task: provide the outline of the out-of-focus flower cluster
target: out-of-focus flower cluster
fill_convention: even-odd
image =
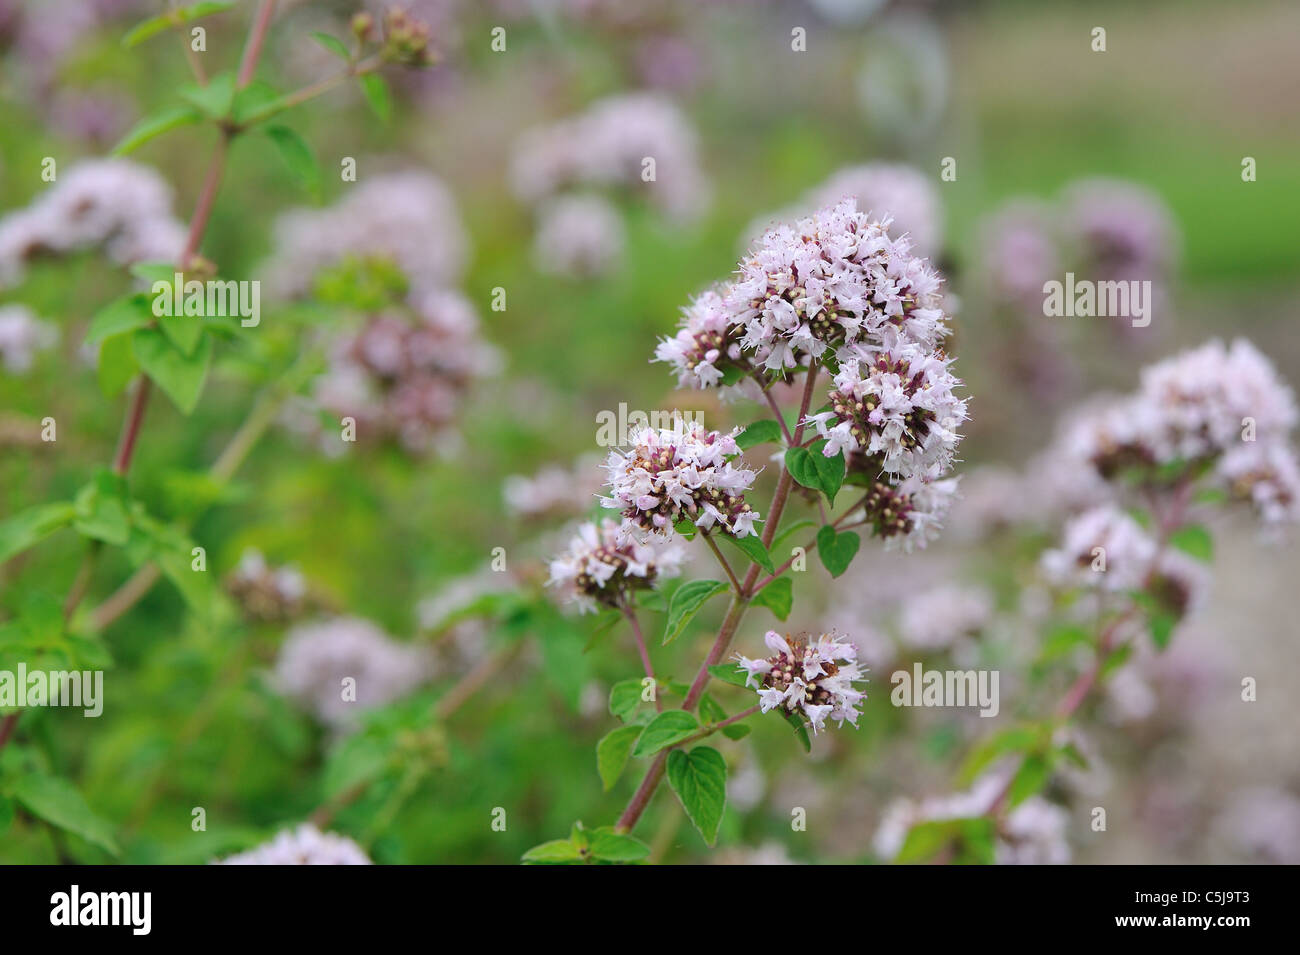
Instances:
[[[361,709],[379,706],[409,694],[433,676],[432,657],[419,648],[398,643],[373,624],[360,618],[343,617],[297,625],[287,634],[277,659],[274,678],[279,690],[311,712],[318,720],[339,731],[355,727]]]
[[[0,359],[6,371],[12,374],[22,374],[31,369],[37,352],[45,350],[55,345],[59,338],[58,327],[38,319],[32,311],[23,305],[11,304],[0,306]]]
[[[317,439],[325,450],[336,453],[343,449],[335,430],[322,428],[317,412],[323,411],[336,420],[349,417],[355,421],[358,439],[393,439],[413,455],[453,449],[460,444],[456,423],[466,393],[474,382],[495,372],[499,365],[498,352],[480,339],[478,318],[470,302],[455,288],[465,264],[468,243],[452,196],[437,178],[424,173],[403,172],[373,177],[332,207],[322,210],[299,210],[282,217],[276,226],[277,250],[267,267],[270,284],[279,294],[292,297],[310,293],[324,269],[377,261],[395,266],[406,289],[404,301],[373,310],[360,330],[337,334],[329,351],[329,365],[313,386],[314,406],[295,405],[286,416],[286,424]]]
[[[510,178],[514,192],[521,200],[538,207],[539,226],[534,243],[534,256],[541,270],[573,276],[594,276],[613,270],[621,262],[624,227],[618,209],[598,192],[644,192],[655,206],[676,222],[689,222],[704,212],[710,191],[699,161],[696,134],[685,115],[667,98],[657,93],[628,93],[600,100],[578,115],[529,131],[522,137],[511,160]]]
[[[1026,799],[997,822],[994,847],[994,859],[997,864],[1068,864],[1073,856],[1066,838],[1070,818],[1066,810],[1037,796]],[[908,835],[919,824],[981,818],[989,813],[1007,781],[995,772],[982,777],[966,792],[918,800],[898,799],[886,809],[873,841],[876,852],[884,859],[893,860],[905,846]]]
[[[226,579],[226,589],[239,605],[246,617],[257,622],[282,622],[298,616],[304,609],[308,595],[306,581],[301,572],[294,566],[271,567],[259,550],[248,549],[242,555],[238,564]]]
[[[294,829],[281,831],[270,841],[246,851],[213,862],[225,865],[371,865],[371,861],[362,848],[349,838],[333,833],[323,833],[310,823],[304,823]]]
[[[126,265],[149,261],[175,261],[185,247],[185,228],[172,216],[172,191],[166,182],[152,169],[122,158],[78,162],[61,171],[56,182],[26,207],[0,218],[0,287],[21,283],[28,263],[39,256],[61,256],[100,246],[115,264]]]

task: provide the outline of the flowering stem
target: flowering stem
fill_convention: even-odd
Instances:
[[[779,566],[774,573],[756,583],[749,592],[751,597],[783,575],[793,564],[796,557],[792,556]],[[858,526],[866,521],[844,525],[845,520],[857,513],[858,509],[863,506],[870,495],[866,495],[832,523],[832,527],[837,529]],[[815,536],[802,548],[805,552],[812,549],[817,545]]]
[[[237,87],[242,88],[248,85],[252,78],[275,11],[276,0],[262,0],[252,29],[244,49],[237,77]]]
[[[1100,685],[1102,672],[1111,653],[1115,648],[1115,641],[1121,627],[1140,610],[1136,604],[1131,603],[1109,623],[1098,638],[1093,664],[1072,683],[1053,711],[1053,719],[1062,724],[1067,723],[1092,692]],[[1158,516],[1157,546],[1143,578],[1143,589],[1150,584],[1173,533],[1183,522],[1192,484],[1189,480],[1183,480],[1175,487],[1169,508]],[[996,818],[1002,810],[1018,773],[1012,773],[987,810],[986,815]],[[1152,500],[1153,511],[1158,510]]]
[[[657,691],[657,684],[652,663],[635,610],[629,607],[624,607],[620,610],[628,621],[636,643],[646,677],[650,679],[656,687],[655,700],[656,711],[662,711],[662,704]]]
[[[741,593],[741,585],[728,561],[722,553],[708,531],[701,531],[701,535],[715,555],[730,581],[733,588],[733,592],[737,594]]]
[[[116,474],[123,476],[128,472],[142,425],[151,389],[151,380],[146,376],[140,376],[136,389],[124,420],[122,432],[112,468]]]

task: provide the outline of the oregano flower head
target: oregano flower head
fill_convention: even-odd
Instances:
[[[647,533],[671,538],[676,522],[685,518],[705,531],[716,526],[739,538],[756,533],[754,526],[760,515],[745,501],[744,494],[752,485],[757,472],[731,462],[740,453],[734,437],[740,429],[727,434],[708,430],[696,422],[679,422],[678,427],[659,429],[647,427],[632,435],[630,451],[612,450],[605,465],[612,494],[600,500],[604,506],[620,510],[624,519],[623,534],[644,539]]]
[[[601,607],[627,608],[635,592],[652,588],[659,579],[678,574],[685,553],[678,543],[655,539],[644,542],[628,539],[619,533],[619,523],[607,520],[583,523],[572,538],[566,551],[551,561],[549,583],[556,586],[584,612],[595,611]]]
[[[827,717],[841,724],[846,720],[855,725],[860,714],[857,705],[867,695],[854,687],[854,683],[865,679],[865,669],[857,661],[857,649],[854,644],[834,634],[821,634],[814,639],[805,634],[786,638],[773,630],[764,637],[771,656],[753,660],[738,654],[739,667],[747,673],[746,684],[757,689],[762,712],[779,708],[806,716],[815,733],[823,729]]]

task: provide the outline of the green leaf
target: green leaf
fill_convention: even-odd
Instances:
[[[321,172],[307,143],[291,128],[281,125],[267,127],[265,132],[275,145],[280,156],[293,175],[311,196],[319,199],[322,189],[322,179]]]
[[[205,620],[210,618],[219,599],[211,572],[195,570],[193,566],[193,541],[178,527],[160,521],[150,515],[138,501],[132,507],[132,532],[128,547],[128,556],[138,564],[150,561],[156,563],[160,571],[177,589],[186,603],[198,617]]]
[[[793,598],[792,589],[792,581],[790,577],[781,577],[764,586],[751,600],[752,605],[768,607],[778,619],[783,621],[787,619],[791,611]]]
[[[185,416],[192,413],[202,392],[212,357],[212,342],[209,336],[203,336],[193,355],[186,355],[173,345],[163,333],[155,329],[138,329],[133,334],[133,352],[142,369],[168,396]]]
[[[785,465],[794,480],[802,486],[815,490],[822,490],[820,471],[809,450],[802,447],[788,449],[785,455]]]
[[[108,398],[114,397],[124,389],[139,371],[139,366],[135,358],[132,342],[132,335],[128,332],[109,337],[100,345],[97,363],[97,377],[102,394]]]
[[[0,562],[4,562],[13,556],[33,546],[57,531],[71,524],[77,514],[74,505],[67,501],[36,506],[20,512],[0,522]]]
[[[727,713],[709,694],[705,693],[700,699],[698,708],[700,716],[703,720],[709,723],[719,722],[727,718]]]
[[[805,752],[811,752],[811,742],[806,725],[801,716],[782,707],[778,709],[783,717],[793,728],[797,739]]]
[[[96,312],[92,318],[85,339],[86,344],[94,344],[110,337],[148,325],[154,321],[149,295],[140,292],[113,301]]]
[[[736,438],[736,443],[743,451],[762,443],[781,443],[783,436],[779,425],[772,419],[762,419],[747,425],[744,429]]]
[[[735,664],[716,664],[708,666],[708,671],[713,677],[731,685],[745,688],[747,674]]]
[[[635,862],[647,858],[651,851],[648,845],[633,837],[602,828],[593,832],[590,841],[590,855],[596,859],[608,862]]]
[[[728,584],[715,580],[696,580],[684,584],[673,593],[670,604],[666,629],[663,644],[668,644],[678,637],[687,624],[711,597],[728,589]]]
[[[962,765],[958,778],[962,785],[968,785],[987,768],[999,759],[1012,754],[1027,754],[1041,748],[1050,737],[1050,732],[1041,725],[1032,724],[1010,727],[995,733],[977,745]]]
[[[634,742],[642,732],[642,727],[634,725],[625,725],[617,728],[604,736],[599,742],[596,749],[597,769],[605,791],[609,791],[617,781],[626,765]]]
[[[737,722],[724,727],[721,731],[723,735],[733,740],[738,740],[743,738],[751,732],[751,727],[743,722]]]
[[[1169,544],[1183,551],[1199,561],[1209,563],[1213,561],[1214,547],[1213,539],[1209,531],[1202,525],[1190,525],[1178,529],[1170,535]]]
[[[169,131],[183,126],[196,124],[202,120],[202,113],[190,106],[181,106],[172,108],[142,119],[133,126],[113,148],[112,154],[116,156],[126,155],[145,143]]]
[[[4,835],[10,826],[14,817],[14,804],[12,800],[0,794],[0,836]]]
[[[816,522],[808,519],[801,519],[788,526],[775,537],[770,548],[770,553],[775,553],[780,552],[783,548],[783,544],[787,541],[795,534],[805,529],[818,526]]]
[[[628,722],[631,715],[642,701],[643,685],[641,679],[634,678],[617,682],[611,689],[609,700],[609,709],[611,714],[624,722]]]
[[[1078,624],[1060,624],[1050,630],[1044,639],[1042,651],[1039,658],[1041,662],[1049,662],[1059,659],[1080,646],[1090,646],[1093,641],[1093,635],[1089,629]]]
[[[1012,781],[1008,794],[1008,808],[1013,808],[1028,798],[1040,792],[1047,783],[1051,774],[1051,764],[1048,758],[1041,754],[1031,754],[1023,760]]]
[[[727,533],[718,534],[719,539],[726,541],[746,555],[752,561],[757,564],[769,574],[775,574],[775,566],[767,549],[763,544],[759,536],[752,534],[742,537],[737,537]]]
[[[181,353],[187,356],[193,356],[205,337],[205,325],[209,320],[198,316],[177,315],[161,317],[158,321],[158,327]]]
[[[816,540],[819,555],[824,565],[833,577],[838,577],[846,571],[858,551],[860,544],[860,537],[854,532],[837,533],[831,525],[824,525],[818,532]]]
[[[392,112],[392,101],[388,86],[384,79],[378,73],[369,73],[358,77],[364,95],[372,110],[383,123],[389,122]]]
[[[122,43],[127,48],[131,48],[160,33],[174,26],[179,26],[197,19],[228,10],[235,5],[235,0],[204,0],[186,7],[170,10],[141,22],[134,27],[124,36]]]
[[[345,44],[337,38],[329,34],[322,32],[312,32],[311,35],[319,44],[329,51],[335,54],[347,62],[351,62],[352,56]]]
[[[77,515],[73,527],[84,536],[116,546],[124,546],[129,538],[130,528],[125,481],[122,476],[101,467],[93,480],[79,491],[74,501]]]
[[[1151,614],[1148,619],[1152,639],[1158,650],[1164,650],[1169,644],[1179,619],[1172,613],[1162,611]]]
[[[233,73],[225,72],[212,77],[207,85],[189,84],[183,85],[179,91],[180,97],[211,119],[224,119],[231,113],[235,92],[235,77]]]
[[[823,440],[812,446],[808,451],[818,477],[818,482],[829,503],[833,505],[836,496],[843,485],[846,470],[845,459],[842,451],[831,457],[826,457],[822,450],[827,442]]]
[[[285,98],[276,88],[263,81],[253,81],[235,92],[230,111],[230,117],[233,122],[242,127],[248,127],[283,110]]]
[[[669,754],[667,762],[667,776],[670,785],[690,819],[708,846],[713,847],[725,811],[727,771],[725,761],[720,753],[711,747],[701,746],[690,751],[674,750]]]
[[[578,847],[570,840],[554,840],[540,844],[527,851],[522,857],[523,862],[533,864],[568,864],[581,862],[583,858]]]
[[[632,755],[639,757],[651,756],[663,749],[678,743],[699,729],[699,723],[693,715],[683,710],[668,710],[657,715],[642,731],[633,748]]]
[[[76,789],[66,780],[30,773],[20,776],[10,795],[29,812],[59,828],[74,834],[114,855],[118,853],[111,826],[93,812]]]

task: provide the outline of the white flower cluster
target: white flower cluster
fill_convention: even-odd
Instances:
[[[983,270],[996,303],[1013,306],[1029,317],[1042,316],[1045,282],[1063,279],[1067,269],[1079,278],[1097,282],[1139,280],[1151,281],[1157,309],[1164,298],[1178,258],[1179,234],[1172,215],[1160,197],[1144,187],[1124,181],[1095,179],[1072,183],[1055,203],[1013,198],[982,224]]]
[[[298,625],[289,632],[280,650],[275,669],[275,682],[280,691],[309,710],[321,721],[336,729],[351,729],[355,724],[358,710],[382,705],[407,695],[433,675],[430,657],[419,649],[396,642],[375,625],[363,619],[344,617]],[[355,700],[344,698],[344,680],[354,680]]]
[[[746,684],[757,689],[762,713],[780,707],[791,713],[800,712],[807,718],[815,733],[823,729],[827,718],[834,719],[841,725],[846,720],[856,726],[860,713],[857,706],[867,695],[852,685],[865,679],[864,669],[857,661],[857,649],[854,644],[833,634],[820,634],[814,642],[804,635],[787,638],[771,630],[764,639],[772,656],[755,660],[738,655],[739,667],[747,673]]]
[[[1172,548],[1161,550],[1154,539],[1131,517],[1113,504],[1102,504],[1083,513],[1066,523],[1061,548],[1045,551],[1040,562],[1045,577],[1056,586],[1093,588],[1109,592],[1126,592],[1136,589],[1146,589],[1154,593],[1164,607],[1180,618],[1200,605],[1209,584],[1209,576],[1205,568],[1188,556]]]
[[[995,864],[1068,864],[1073,856],[1066,836],[1069,820],[1068,811],[1036,796],[1028,798],[999,821],[994,850]],[[969,791],[919,800],[899,799],[885,810],[873,841],[874,850],[884,859],[894,860],[905,844],[908,835],[915,826],[928,822],[939,822],[978,818],[987,814],[1005,785],[1005,779],[995,772],[978,779]]]
[[[910,552],[913,547],[924,548],[928,542],[936,538],[953,503],[958,497],[959,477],[931,480],[915,474],[893,485],[878,480],[872,484],[864,500],[865,516],[875,535],[885,541],[885,550],[902,549]]]
[[[38,319],[31,310],[20,304],[0,305],[0,359],[6,371],[13,374],[23,374],[32,368],[36,352],[45,350],[55,345],[59,338],[59,331],[56,325]]]
[[[981,587],[955,585],[940,585],[908,599],[902,606],[899,618],[899,633],[904,645],[914,650],[933,651],[951,648],[959,641],[977,634],[988,624],[993,612],[993,602],[989,593]]]
[[[933,350],[947,333],[940,278],[927,261],[912,254],[910,240],[890,238],[888,217],[877,220],[859,211],[851,198],[804,219],[768,230],[740,265],[738,278],[724,296],[734,322],[744,326],[743,348],[764,352],[763,367],[776,372],[796,367],[804,356],[819,358],[829,349],[834,352],[854,343],[885,351],[912,342]]]
[[[699,163],[696,135],[688,120],[670,100],[654,92],[617,95],[597,102],[580,115],[525,133],[512,158],[510,176],[516,196],[533,204],[571,187],[648,189],[650,197],[665,213],[678,220],[689,220],[702,213],[709,191]],[[649,178],[647,160],[653,160],[653,178]]]
[[[961,383],[949,370],[951,359],[908,342],[892,350],[872,354],[856,351],[842,361],[829,397],[832,410],[808,416],[826,442],[823,454],[830,457],[842,452],[852,465],[874,476],[883,473],[903,477],[938,475],[950,469],[961,436],[956,430],[967,417],[966,402],[953,393]],[[866,462],[853,460],[860,454]]]
[[[744,493],[751,487],[757,472],[731,463],[729,457],[740,454],[735,439],[739,429],[728,434],[708,430],[696,422],[682,422],[679,427],[660,429],[646,427],[631,435],[632,448],[628,451],[612,450],[605,465],[612,495],[601,499],[602,506],[620,510],[624,519],[623,536],[642,539],[651,534],[672,538],[676,522],[685,518],[706,531],[717,524],[737,538],[755,534],[754,523],[761,516],[745,502]]]
[[[244,551],[238,564],[226,580],[226,586],[247,617],[259,621],[281,621],[292,618],[302,611],[307,594],[307,585],[302,573],[294,566],[270,567],[259,550],[249,548]]]
[[[184,249],[185,229],[171,212],[172,193],[166,182],[152,169],[122,158],[79,162],[62,171],[56,183],[27,206],[0,219],[0,288],[21,282],[28,262],[41,255],[63,255],[101,245],[112,261],[123,266],[145,261],[175,261]]]
[[[373,864],[359,845],[349,838],[333,833],[323,833],[310,823],[303,823],[295,829],[281,831],[270,841],[247,851],[213,862],[224,865],[369,865]]]
[[[539,220],[533,246],[534,261],[541,272],[580,278],[599,276],[615,270],[622,260],[625,239],[623,223],[616,207],[606,199],[593,195],[566,195],[547,201],[538,211]]]
[[[1269,361],[1249,341],[1238,339],[1228,346],[1218,339],[1145,368],[1137,393],[1098,407],[1075,422],[1062,441],[1061,454],[1070,461],[1087,465],[1107,479],[1129,468],[1158,469],[1212,463],[1214,476],[1225,489],[1254,502],[1267,522],[1294,521],[1300,514],[1300,471],[1289,435],[1299,418],[1293,391],[1282,381]]]
[[[733,369],[745,372],[752,368],[748,358],[741,353],[739,328],[728,309],[719,290],[711,288],[693,299],[683,310],[680,329],[673,337],[662,339],[656,349],[655,360],[670,363],[678,377],[679,386],[704,389],[719,385],[727,372]]]
[[[582,612],[595,612],[602,607],[627,608],[635,591],[651,588],[659,579],[677,576],[686,553],[678,543],[655,538],[643,542],[627,539],[616,522],[604,520],[598,523],[587,522],[579,526],[566,551],[551,561],[549,584],[558,587],[566,598],[576,603]]]
[[[415,294],[445,288],[458,282],[468,255],[468,241],[455,200],[443,181],[426,172],[409,171],[375,175],[354,186],[340,202],[326,209],[298,209],[280,216],[274,227],[275,253],[265,268],[268,287],[281,296],[294,297],[310,293],[319,272],[349,258],[380,258],[392,261],[405,276]]]
[[[939,253],[943,240],[942,207],[938,191],[932,179],[914,167],[899,163],[876,162],[842,168],[790,207],[754,223],[747,230],[745,238],[747,246],[755,237],[760,237],[772,221],[786,221],[804,217],[815,210],[836,204],[846,197],[854,197],[859,209],[876,216],[889,215],[893,220],[892,234],[907,236],[918,254],[928,257]]]

